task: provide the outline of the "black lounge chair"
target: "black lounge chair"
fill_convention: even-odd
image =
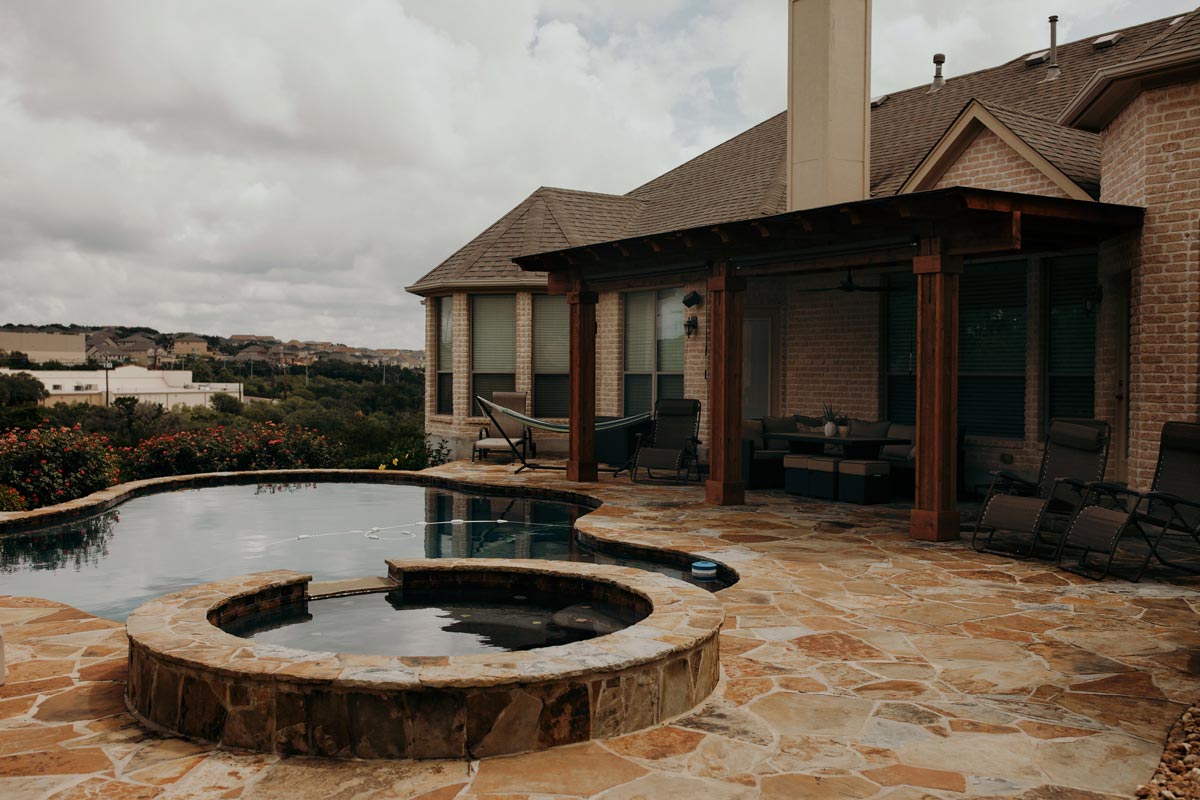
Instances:
[[[1131,580],[1139,581],[1153,557],[1165,565],[1200,575],[1200,565],[1191,565],[1164,558],[1161,549],[1167,537],[1182,539],[1200,547],[1200,423],[1168,422],[1162,427],[1159,456],[1150,492],[1140,493],[1118,483],[1097,482],[1088,486],[1083,503],[1073,517],[1062,539],[1057,555],[1058,567],[1090,578],[1101,579],[1110,574],[1122,537],[1131,534],[1139,535],[1148,548]],[[1102,556],[1103,566],[1091,566],[1088,559],[1093,553]],[[1063,563],[1066,554],[1078,552],[1073,564]]]
[[[676,482],[690,479],[694,469],[696,481],[700,479],[700,475],[697,446],[701,443],[697,436],[699,427],[700,403],[693,399],[661,399],[656,405],[652,431],[648,440],[639,434],[630,477],[635,482],[639,480],[639,471],[645,470],[645,478],[654,481],[664,480],[654,476],[652,470],[664,471],[673,473],[672,480]]]
[[[996,471],[974,527],[971,545],[977,551],[1016,557],[1033,556],[1044,542],[1052,547],[1051,556],[1057,551],[1061,534],[1067,520],[1081,502],[1086,485],[1102,479],[1107,462],[1110,433],[1108,424],[1100,420],[1054,419],[1049,424],[1041,465],[1036,482],[1006,470]],[[998,541],[997,531],[1015,533]]]
[[[514,461],[519,461],[522,465],[518,472],[531,467],[527,460],[532,442],[531,432],[529,428],[517,420],[502,414],[493,414],[491,409],[483,403],[477,403],[478,407],[483,410],[490,421],[489,425],[480,429],[479,436],[472,444],[471,462],[475,461],[477,456],[484,459],[492,451],[510,450]],[[490,400],[496,405],[525,415],[527,408],[527,395],[522,392],[494,392]]]

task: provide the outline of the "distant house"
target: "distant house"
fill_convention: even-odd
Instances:
[[[257,361],[269,361],[269,356],[268,349],[262,345],[252,344],[242,349],[235,355],[234,360],[239,363],[243,363]]]
[[[0,352],[7,353],[21,352],[25,354],[31,362],[37,363],[58,362],[65,365],[82,364],[87,360],[87,351],[86,338],[84,334],[74,334],[0,331]]]
[[[196,383],[189,370],[150,370],[140,366],[126,365],[110,370],[68,371],[22,371],[32,375],[42,383],[50,395],[40,404],[51,405],[78,403],[93,405],[109,405],[118,397],[136,397],[140,403],[152,403],[167,407],[208,405],[215,394],[227,394],[241,399],[243,395],[241,383]],[[13,374],[18,370],[0,369],[0,374]]]
[[[788,4],[792,16],[819,7],[822,19],[790,19],[789,109],[621,196],[541,187],[408,289],[426,299],[426,430],[465,446],[482,420],[472,396],[513,389],[529,393],[535,416],[582,415],[567,474],[584,480],[596,472],[587,441],[593,414],[617,416],[650,410],[660,398],[691,397],[704,403],[700,439],[714,447],[707,497],[715,503],[741,503],[739,419],[817,413],[825,401],[860,419],[915,425],[918,494],[912,533],[925,539],[957,537],[955,446],[961,430],[968,487],[998,468],[1036,468],[1050,417],[1100,418],[1113,427],[1109,476],[1146,488],[1154,471],[1160,426],[1168,419],[1200,420],[1200,266],[1196,224],[1200,203],[1200,17],[1196,11],[1018,55],[997,67],[933,82],[871,99],[869,3]]]
[[[209,351],[207,340],[202,337],[191,334],[183,334],[173,338],[172,353],[176,356],[199,355],[207,355]]]

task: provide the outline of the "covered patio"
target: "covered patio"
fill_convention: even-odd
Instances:
[[[916,487],[907,529],[913,539],[947,542],[959,538],[957,440],[959,428],[956,392],[959,374],[959,282],[967,259],[1094,250],[1141,227],[1143,209],[1079,200],[956,187],[868,200],[637,237],[517,258],[523,270],[548,272],[550,293],[567,294],[570,323],[570,434],[567,476],[570,481],[590,482],[597,478],[593,424],[596,416],[596,304],[599,293],[702,281],[707,291],[707,397],[709,464],[705,498],[712,505],[741,505],[745,500],[741,461],[743,327],[747,284],[794,276],[901,267],[912,274],[916,287],[915,407]]]

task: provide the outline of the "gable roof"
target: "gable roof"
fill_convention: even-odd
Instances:
[[[971,100],[901,187],[900,193],[933,189],[942,177],[983,130],[991,131],[1062,190],[1066,196],[1084,200],[1099,198],[1100,166],[1099,135],[1065,128],[1047,119],[993,103]]]
[[[522,272],[512,260],[515,256],[610,240],[782,213],[786,210],[786,115],[784,111],[621,196],[542,187],[408,289],[421,295],[460,288],[542,288],[545,284],[544,273]],[[1099,136],[1063,126],[1058,117],[1098,70],[1133,61],[1152,48],[1173,47],[1200,35],[1193,17],[1172,27],[1171,17],[1121,29],[1122,37],[1113,47],[1093,48],[1095,36],[1058,46],[1060,78],[1046,83],[1046,65],[1026,66],[1027,52],[996,67],[948,78],[941,90],[930,94],[928,84],[891,94],[871,110],[871,196],[896,195],[969,105],[976,100],[1028,146],[1088,194],[1099,195]]]

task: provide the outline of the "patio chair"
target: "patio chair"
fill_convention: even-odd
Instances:
[[[694,469],[696,481],[700,479],[697,449],[700,441],[697,437],[699,427],[700,403],[693,399],[662,399],[656,404],[652,430],[649,439],[638,435],[630,478],[637,483],[640,471],[644,470],[646,478],[655,482],[664,480],[654,476],[653,470],[672,472],[675,482],[690,479]]]
[[[1055,527],[1060,537],[1068,518],[1080,503],[1087,483],[1102,480],[1107,461],[1110,433],[1109,425],[1104,421],[1077,419],[1054,419],[1049,423],[1041,465],[1036,482],[1008,470],[993,472],[993,479],[973,530],[971,545],[975,550],[1014,557],[1033,556],[1043,542],[1058,548],[1059,541],[1047,538]],[[1017,534],[1017,542],[1006,541],[1005,546],[996,546],[996,533],[1001,530]]]
[[[503,414],[493,414],[485,404],[478,403],[489,419],[489,424],[480,429],[478,438],[472,444],[471,462],[475,462],[477,455],[483,459],[492,451],[511,451],[514,461],[521,461],[522,469],[528,466],[526,459],[532,444],[531,430],[522,423]],[[494,404],[524,414],[527,410],[527,395],[522,392],[494,392],[491,399]]]
[[[1160,551],[1167,537],[1180,538],[1194,546],[1200,546],[1200,423],[1167,422],[1161,430],[1159,456],[1150,491],[1142,494],[1118,483],[1097,482],[1088,486],[1083,503],[1072,518],[1062,539],[1056,558],[1059,567],[1090,578],[1101,579],[1110,573],[1122,538],[1132,533],[1140,537],[1148,548],[1131,581],[1139,581],[1153,557],[1165,565],[1200,575],[1200,565],[1167,560]],[[1094,553],[1103,557],[1103,568],[1089,566],[1089,556]],[[1064,557],[1071,551],[1079,551],[1075,564],[1064,564]],[[1199,556],[1200,549],[1192,548]]]

